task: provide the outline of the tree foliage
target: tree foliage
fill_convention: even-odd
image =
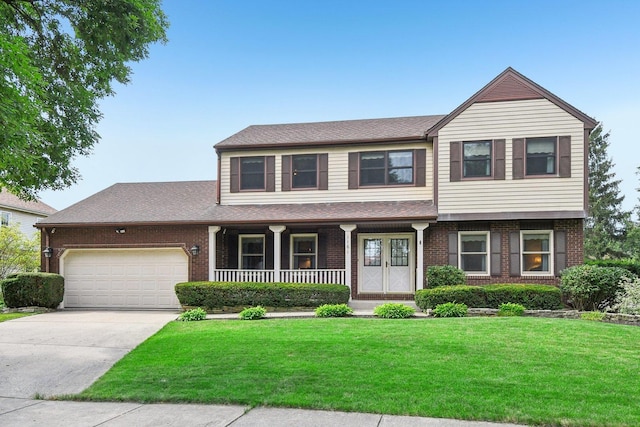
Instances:
[[[9,274],[19,272],[36,272],[40,264],[39,247],[39,232],[30,238],[21,232],[17,224],[0,227],[0,279],[4,279]]]
[[[630,213],[623,210],[622,205],[624,198],[620,193],[619,185],[622,180],[615,179],[615,174],[612,169],[614,164],[607,154],[610,133],[604,133],[600,122],[590,135],[588,159],[589,169],[589,216],[585,222],[584,247],[585,257],[599,259],[605,257],[617,257],[624,256],[621,245],[625,237],[626,226],[630,218]]]
[[[39,190],[65,188],[78,180],[80,174],[70,163],[74,157],[88,154],[99,138],[94,128],[101,116],[97,103],[100,99],[113,94],[112,83],[128,83],[131,72],[128,63],[148,58],[148,47],[155,42],[166,42],[167,19],[160,7],[160,0],[0,0],[0,72],[4,78],[0,82],[0,187],[4,187],[24,198],[34,198]]]

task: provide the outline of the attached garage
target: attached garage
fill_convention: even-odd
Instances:
[[[174,289],[175,283],[188,281],[188,256],[182,248],[149,248],[147,249],[67,249],[61,258],[60,271],[65,279],[64,307],[69,308],[106,308],[129,309],[171,309],[180,307]]]

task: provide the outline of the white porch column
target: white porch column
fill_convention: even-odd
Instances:
[[[214,276],[216,268],[216,253],[217,249],[216,240],[216,235],[218,231],[222,228],[219,226],[208,226],[209,240],[208,248],[209,258],[209,281],[214,281]]]
[[[356,228],[356,224],[343,224],[339,226],[345,232],[345,285],[348,286],[350,291],[349,296],[349,300],[351,300],[351,288],[352,266],[352,255],[351,238],[351,234]]]
[[[287,228],[284,226],[269,226],[269,228],[274,234],[273,250],[274,252],[274,282],[280,282],[281,260],[281,233]]]
[[[412,223],[412,228],[416,230],[416,272],[415,276],[416,284],[416,290],[424,289],[424,245],[423,241],[424,235],[424,230],[429,227],[429,223]]]

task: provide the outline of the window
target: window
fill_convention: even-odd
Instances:
[[[489,274],[488,269],[488,261],[489,253],[488,248],[489,236],[489,232],[461,232],[458,234],[459,242],[459,267],[468,274]]]
[[[316,261],[317,259],[317,236],[314,234],[307,234],[303,235],[291,235],[291,265],[292,269],[315,269],[317,265]]]
[[[396,185],[413,184],[413,150],[408,151],[374,152],[366,152],[360,153],[360,186]]]
[[[239,237],[240,241],[240,258],[241,262],[240,264],[242,269],[255,270],[260,270],[264,269],[264,235],[242,235]]]
[[[492,159],[492,141],[488,140],[489,141],[471,141],[463,143],[463,175],[465,178],[484,177],[490,177],[492,173],[491,167]]]
[[[552,274],[553,270],[551,253],[552,249],[553,231],[546,231],[534,230],[532,231],[521,231],[521,242],[522,274],[545,275]]]
[[[405,238],[394,238],[390,239],[391,251],[391,266],[409,266],[409,239]]]
[[[240,190],[265,190],[265,157],[245,157],[240,159]]]
[[[364,254],[364,258],[363,265],[366,267],[377,267],[381,266],[382,246],[382,239],[376,238],[371,239],[364,239],[363,242]]]
[[[556,153],[557,145],[556,143],[557,137],[545,137],[543,138],[526,138],[526,175],[539,175],[556,174]]]
[[[0,226],[8,226],[10,222],[10,216],[11,216],[10,212],[0,212]]]
[[[292,178],[291,188],[317,188],[318,172],[317,174],[318,156],[314,154],[312,155],[293,155],[291,161],[291,166],[292,170],[291,173]]]

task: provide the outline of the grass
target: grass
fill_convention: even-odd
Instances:
[[[29,316],[34,314],[36,313],[0,313],[0,322],[2,322],[15,319],[22,317]]]
[[[640,417],[637,393],[640,387],[640,328],[575,320],[509,317],[505,318],[457,318],[422,320],[343,319],[286,319],[251,322],[230,321],[172,322],[129,354],[77,398],[100,400],[127,400],[147,402],[198,402],[293,407],[566,426],[636,426]]]

